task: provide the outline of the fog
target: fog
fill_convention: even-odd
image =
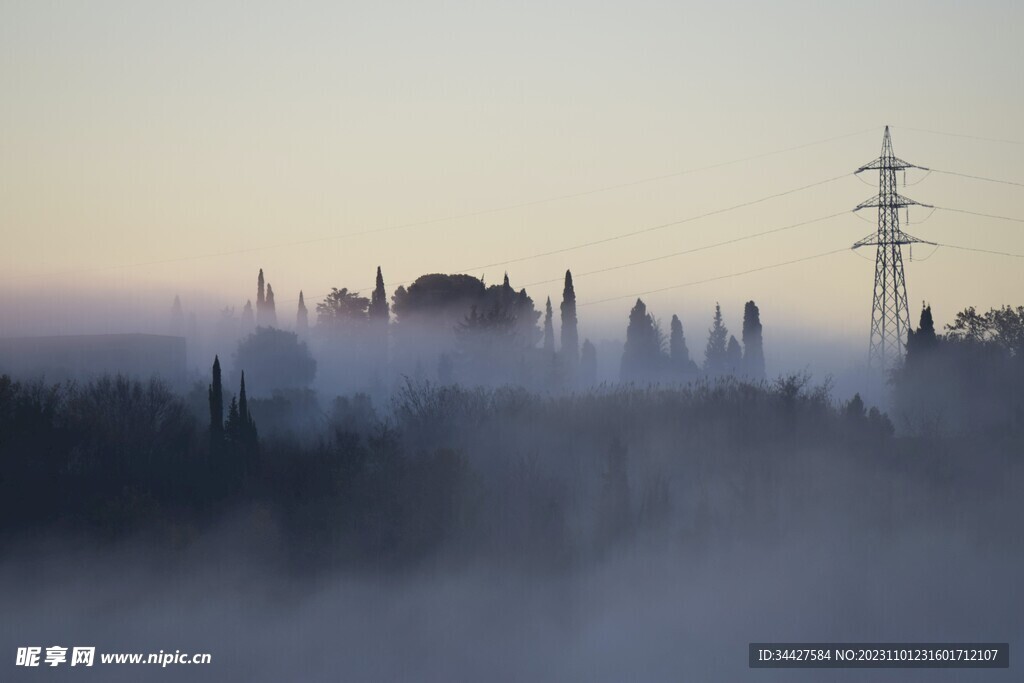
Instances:
[[[46,672],[56,679],[244,681],[318,680],[702,680],[865,680],[864,671],[748,670],[747,645],[752,642],[1009,642],[1014,651],[1022,636],[1024,547],[1020,538],[1024,308],[944,312],[945,328],[924,307],[901,366],[873,379],[845,355],[858,345],[841,337],[774,324],[775,314],[751,299],[737,310],[710,303],[704,323],[692,312],[650,311],[639,298],[621,311],[620,335],[578,303],[570,272],[560,301],[537,301],[509,280],[491,285],[469,276],[429,275],[389,291],[382,280],[366,294],[341,289],[288,312],[262,271],[251,305],[202,317],[180,299],[137,320],[157,336],[67,337],[60,367],[29,370],[17,362],[40,342],[10,342],[0,350],[0,599],[5,606],[0,647],[96,646],[98,652],[210,652],[213,664],[64,666]],[[877,669],[870,680],[962,681],[962,671]],[[167,339],[185,342],[185,357],[160,355]],[[985,671],[986,680],[1013,680],[1012,669]],[[154,377],[161,362],[184,372]]]
[[[10,615],[0,633],[6,653],[24,644],[95,644],[99,651],[155,651],[212,652],[212,665],[108,666],[47,671],[53,680],[188,680],[193,681],[380,680],[619,681],[623,680],[920,681],[964,681],[964,671],[921,670],[747,670],[746,643],[768,638],[781,641],[1000,641],[1021,642],[1020,549],[980,545],[974,537],[918,528],[878,544],[836,527],[780,545],[752,542],[697,558],[671,549],[641,548],[579,570],[551,575],[515,572],[501,567],[426,567],[394,577],[326,576],[310,579],[276,575],[238,546],[239,530],[229,525],[168,566],[160,567],[161,553],[138,550],[104,557],[52,548],[31,560],[3,564],[3,601]],[[987,681],[1017,680],[1012,669],[976,672]]]
[[[219,355],[226,366],[231,366],[239,343],[247,333],[242,327],[246,301],[255,308],[257,293],[254,281],[233,296],[186,286],[176,291],[148,285],[126,288],[78,284],[71,280],[64,286],[23,289],[15,285],[0,295],[0,338],[134,333],[179,335],[187,338],[187,376],[190,382],[206,382],[213,356]],[[830,320],[822,326],[815,313],[772,308],[764,310],[766,328],[764,352],[771,377],[802,371],[820,379],[831,377],[839,395],[850,396],[858,392],[880,405],[885,401],[880,381],[865,379],[866,343],[863,334],[869,311],[856,320]],[[419,369],[422,376],[436,380],[438,356],[452,348],[423,348],[427,338],[451,338],[451,322],[418,321],[414,352],[391,341],[392,360],[385,377],[367,377],[361,362],[353,362],[351,353],[338,353],[336,340],[318,330],[316,306],[326,297],[306,295],[311,334],[303,337],[319,367],[311,384],[325,398],[339,394],[380,389],[373,385],[383,383],[389,392]],[[583,284],[579,314],[580,342],[590,338],[597,351],[596,382],[619,382],[620,364],[631,299],[591,307],[586,303],[587,285]],[[692,294],[676,308],[650,310],[666,334],[671,316],[680,316],[692,356],[700,363],[716,302],[715,292]],[[289,290],[278,295],[277,310],[278,328],[295,332],[297,292]],[[745,298],[733,296],[734,301],[722,303],[726,326],[739,337]],[[19,373],[19,367],[0,358],[0,371],[31,378],[42,373]],[[555,308],[554,331],[559,331],[559,288],[549,287]],[[180,300],[182,318],[178,325],[172,320],[174,300]],[[545,301],[530,288],[535,309],[542,313]],[[373,288],[349,289],[367,298]],[[479,378],[469,376],[459,379],[473,385]],[[91,281],[95,276],[85,270],[80,275]],[[53,380],[66,379],[60,374],[50,373]],[[354,279],[363,284],[369,279],[365,275]],[[747,297],[758,298],[755,286]],[[386,402],[386,391],[375,398]],[[387,286],[389,298],[395,287]],[[337,357],[348,355],[347,363]]]

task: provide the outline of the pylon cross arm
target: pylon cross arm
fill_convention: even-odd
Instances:
[[[895,157],[880,157],[858,168],[854,173],[859,173],[870,170],[890,170],[894,171],[910,169],[929,170],[929,168],[910,163]]]
[[[867,208],[887,207],[890,208],[904,208],[910,206],[920,206],[926,208],[935,208],[931,205],[925,204],[898,194],[893,193],[884,197],[880,194],[867,199],[856,206],[852,211],[858,211]]]

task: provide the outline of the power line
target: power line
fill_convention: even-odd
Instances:
[[[391,231],[455,221],[577,198],[697,173],[795,151],[863,134],[876,129],[872,127],[793,146],[717,163],[580,191],[440,217],[415,221],[352,232],[262,246],[244,248],[135,263],[71,269],[48,274],[42,277],[54,277],[63,275],[154,266],[294,247]]]
[[[681,219],[648,227],[633,231],[552,250],[492,263],[461,269],[453,272],[464,273],[499,266],[511,264],[564,253],[611,242],[675,226],[744,208],[809,189],[831,183],[851,175],[843,174],[834,177],[730,206]]]
[[[649,263],[657,261],[707,250],[756,238],[832,219],[850,213],[846,211],[845,211],[764,231],[685,250],[622,264],[615,265],[594,270],[574,274],[574,279]],[[537,285],[561,281],[562,277],[528,283],[523,287],[531,287]]]
[[[963,246],[959,245],[954,245],[943,243],[937,243],[937,247],[943,247],[958,250],[982,253],[1017,258],[1024,258],[1024,254],[1014,253],[996,250]]]
[[[1011,140],[987,137],[968,134],[955,133],[912,127],[898,127],[907,130],[943,136],[970,139],[989,142],[1019,145],[1024,145],[1024,141]]]
[[[844,174],[831,178],[741,203],[688,217],[596,240],[580,243],[566,247],[511,259],[505,261],[452,270],[451,273],[468,273],[493,267],[522,262],[611,242],[687,223],[754,205],[777,198],[833,182],[851,175]],[[754,235],[727,241],[726,243],[748,239],[772,232],[776,232],[835,217],[848,212],[842,212],[836,214],[793,225],[775,229]],[[407,280],[391,284],[404,285],[409,284],[416,280]],[[362,291],[370,287],[358,288],[356,291]],[[326,293],[321,295],[313,295],[313,297],[326,296]],[[703,248],[711,248],[719,245],[711,245]]]
[[[1024,223],[1024,218],[1011,217],[999,215],[990,214],[968,210],[937,206],[934,209],[940,210],[994,219],[1020,223]]]
[[[594,305],[656,293],[703,284],[762,271],[796,264],[822,258],[842,252],[849,251],[845,247],[788,261],[768,265],[733,273],[650,290],[593,301],[583,302],[578,306],[585,306]]]
[[[1014,186],[1024,187],[1024,182],[1020,182],[979,176],[957,172],[934,169],[930,169],[930,172],[954,176],[989,182]]]

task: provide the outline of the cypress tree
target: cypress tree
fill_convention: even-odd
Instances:
[[[742,351],[739,342],[734,335],[730,335],[726,351],[725,362],[726,371],[730,374],[736,374],[740,371],[743,359]]]
[[[695,367],[690,357],[681,322],[677,315],[673,315],[670,326],[670,340],[669,347],[671,364],[674,372],[677,374],[689,374],[695,371]]]
[[[639,297],[630,313],[620,371],[621,381],[650,380],[656,378],[662,356],[658,335],[653,316],[647,312],[645,303]]]
[[[935,331],[932,313],[929,305],[923,304],[917,331],[908,330],[908,337],[906,347],[906,367],[914,367],[923,356],[936,347],[939,342]]]
[[[243,421],[243,422],[249,418],[248,406],[245,385],[245,381],[244,370],[241,374],[238,406],[239,414]]]
[[[762,327],[759,316],[759,310],[754,301],[748,301],[745,305],[742,333],[743,347],[743,374],[754,380],[763,380],[765,376],[765,367],[763,350]]]
[[[307,338],[309,329],[308,316],[308,311],[304,301],[304,293],[300,290],[296,321],[296,331],[301,338]]]
[[[254,447],[257,442],[257,435],[255,422],[248,408],[248,403],[246,393],[244,371],[242,371],[241,376],[239,397],[237,410],[238,411],[239,435],[242,442],[247,446]]]
[[[708,342],[705,350],[704,371],[714,376],[725,373],[727,348],[728,331],[723,322],[720,306],[717,302],[712,326],[709,331]]]
[[[268,282],[266,289],[265,310],[265,319],[263,325],[270,327],[277,327],[276,309],[273,289]]]
[[[381,268],[378,265],[376,276],[376,284],[368,308],[368,316],[371,321],[378,321],[386,324],[389,319],[389,305],[387,299]]]
[[[263,271],[261,267],[258,274],[258,289],[256,303],[256,323],[259,327],[265,325],[265,283]]]
[[[377,266],[376,281],[367,310],[367,314],[371,329],[372,341],[372,352],[377,372],[381,372],[383,368],[387,363],[389,346],[389,307],[381,267]]]
[[[209,432],[212,445],[219,445],[223,438],[224,425],[222,384],[219,357],[215,355],[215,360],[212,367],[212,381],[208,390],[210,419]]]
[[[553,354],[555,344],[553,326],[553,311],[550,297],[548,297],[546,303],[544,323],[543,349],[546,357]]]
[[[576,297],[571,272],[566,270],[563,298],[560,306],[561,318],[561,353],[566,363],[571,379],[579,362],[579,345],[577,323]]]

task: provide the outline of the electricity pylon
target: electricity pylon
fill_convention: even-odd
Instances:
[[[910,168],[927,169],[904,161],[894,156],[889,129],[886,125],[880,157],[857,169],[857,174],[870,170],[879,170],[879,194],[859,204],[854,211],[878,207],[878,231],[856,242],[852,249],[873,245],[877,247],[869,356],[868,362],[869,368],[885,371],[897,367],[902,361],[910,325],[901,245],[917,243],[934,244],[914,237],[900,229],[899,210],[911,206],[931,207],[898,194],[896,184],[896,172]]]

